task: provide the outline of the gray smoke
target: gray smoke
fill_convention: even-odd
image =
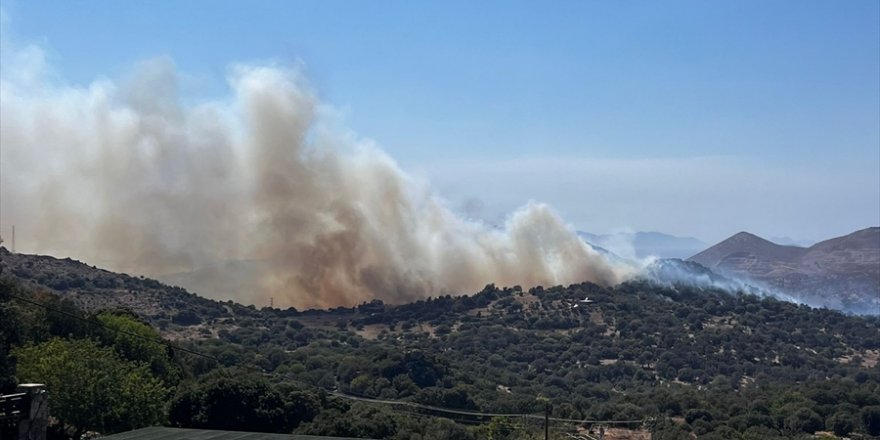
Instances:
[[[4,58],[0,89],[0,146],[2,150],[2,225],[18,225],[18,250],[74,257],[112,269],[155,276],[211,268],[200,273],[215,285],[236,285],[236,300],[264,304],[273,296],[277,305],[312,306],[350,305],[374,298],[398,302],[431,295],[474,292],[487,283],[530,286],[591,281],[606,285],[618,283],[635,269],[609,262],[584,243],[548,206],[532,202],[510,215],[501,227],[492,227],[457,216],[425,183],[404,173],[392,159],[372,144],[326,122],[324,109],[296,72],[275,66],[238,65],[229,70],[230,97],[192,105],[182,102],[173,63],[162,59],[144,63],[131,78],[118,84],[104,79],[83,87],[69,86],[51,78],[38,49],[31,47]],[[251,261],[255,270],[222,270],[224,262]]]

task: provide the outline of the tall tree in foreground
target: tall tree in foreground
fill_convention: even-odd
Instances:
[[[168,393],[161,380],[152,375],[147,364],[128,362],[120,358],[112,348],[99,346],[94,341],[86,339],[73,340],[53,339],[46,342],[13,350],[13,354],[17,359],[17,375],[23,381],[45,383],[50,391],[50,414],[57,419],[63,430],[77,439],[86,431],[113,433],[161,423],[166,419],[165,403]]]
[[[11,307],[10,300],[12,294],[16,292],[17,287],[12,279],[4,277],[0,279],[0,394],[11,391],[15,388],[17,381],[14,375],[15,370],[14,359],[9,355],[9,351],[14,344],[19,342],[20,338],[20,331],[19,320],[16,311]]]

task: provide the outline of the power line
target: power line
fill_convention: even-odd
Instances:
[[[273,372],[268,374],[256,366],[246,365],[236,365],[236,367],[254,370],[264,375],[277,377],[325,392],[332,396],[349,400],[394,406],[401,406],[411,408],[462,416],[480,417],[521,418],[544,420],[546,416],[538,414],[504,413],[491,413],[459,409],[453,409],[421,404],[415,402],[387,399],[379,399],[347,393],[343,393],[335,389],[329,389],[284,375]],[[14,294],[9,294],[12,298],[28,304],[43,308],[110,331],[165,345],[169,348],[214,361],[223,366],[219,358],[210,355],[176,345],[160,337],[156,338],[109,326],[96,320],[90,319]],[[599,420],[573,419],[549,417],[549,421],[565,423],[590,424],[629,424],[642,423],[645,419],[631,420]]]
[[[218,358],[202,353],[175,345],[161,338],[156,338],[108,326],[98,321],[90,319],[35,301],[22,297],[18,295],[10,294],[11,298],[57,313],[70,317],[83,322],[115,332],[138,338],[152,342],[163,344],[174,350],[177,350],[215,361],[222,364]]]
[[[160,337],[152,337],[109,326],[101,322],[72,313],[14,294],[8,294],[11,298],[61,314],[91,325],[99,327],[114,332],[127,335],[148,341],[164,345],[171,349],[186,353],[213,361],[220,365],[224,365],[220,359],[214,356],[176,345]],[[262,374],[267,375],[262,369],[252,365],[235,365],[236,367],[251,370]],[[313,388],[328,391],[321,387],[292,378],[285,378],[291,381]]]
[[[386,399],[378,399],[353,395],[334,391],[328,391],[328,394],[339,397],[354,400],[380,404],[395,405],[404,406],[432,411],[443,412],[451,414],[479,417],[530,418],[528,419],[544,420],[544,416],[539,414],[503,413],[490,413],[459,409],[451,409],[421,404],[415,402]],[[631,420],[601,420],[573,419],[550,417],[549,420],[554,422],[571,423],[598,424],[626,424],[641,423],[645,419]]]

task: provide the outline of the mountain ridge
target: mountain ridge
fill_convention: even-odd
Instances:
[[[749,232],[741,231],[687,259],[723,274],[759,282],[804,301],[836,308],[857,309],[866,307],[875,313],[880,312],[880,227],[868,227],[845,235],[825,240],[808,247],[779,245]]]

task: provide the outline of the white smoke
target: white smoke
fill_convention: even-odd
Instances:
[[[207,284],[237,286],[236,300],[265,304],[273,296],[277,305],[312,306],[351,305],[374,297],[397,302],[430,295],[473,292],[488,283],[531,286],[592,281],[609,286],[629,276],[635,269],[607,261],[586,244],[548,206],[531,202],[510,215],[502,227],[494,228],[459,217],[434,194],[427,183],[411,177],[375,145],[327,123],[318,100],[296,71],[272,65],[235,65],[229,71],[229,98],[191,105],[182,102],[174,65],[166,58],[145,62],[131,79],[120,84],[102,79],[83,87],[67,85],[52,77],[40,49],[34,46],[4,54],[0,82],[0,146],[2,150],[2,225],[18,225],[18,250],[69,256],[117,270],[156,275],[210,268],[229,261],[256,261],[258,267],[242,285],[241,272],[213,270]],[[199,291],[204,295],[217,297],[217,292]]]

